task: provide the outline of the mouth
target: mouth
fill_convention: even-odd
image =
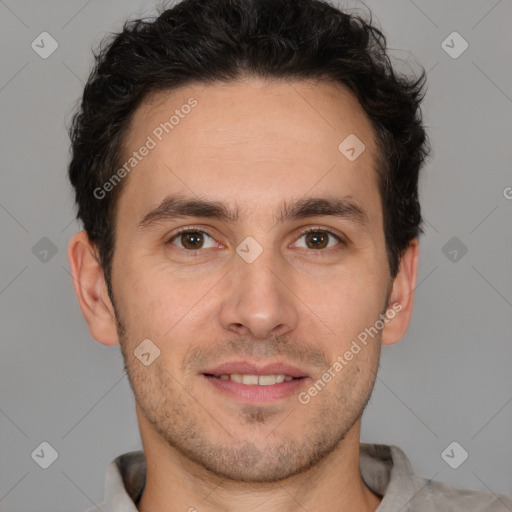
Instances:
[[[245,404],[267,403],[290,397],[310,379],[305,372],[293,366],[283,363],[274,363],[261,366],[247,362],[236,362],[223,364],[211,369],[201,372],[202,377],[215,389],[222,394]]]
[[[236,383],[251,386],[257,385],[260,386],[268,386],[278,384],[285,382],[289,382],[295,379],[302,379],[306,377],[293,377],[289,375],[281,374],[255,375],[257,374],[240,374],[236,373],[230,374],[223,374],[217,375],[205,373],[205,377],[211,377],[222,380],[230,380]]]

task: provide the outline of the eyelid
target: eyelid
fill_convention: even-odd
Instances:
[[[343,234],[336,232],[331,228],[320,226],[314,226],[306,228],[300,232],[299,237],[311,232],[323,232],[327,233],[331,235],[341,242],[346,244],[347,242],[348,244],[348,239]]]

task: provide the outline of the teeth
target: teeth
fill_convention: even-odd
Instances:
[[[258,381],[259,379],[257,375],[243,375],[242,378],[242,383],[246,385],[258,385]]]
[[[227,374],[223,374],[218,377],[222,380],[232,380],[233,382],[240,383],[247,385],[258,385],[263,386],[272,385],[277,383],[281,383],[285,381],[290,381],[294,378],[283,374],[271,375],[251,375],[233,374],[229,375]]]
[[[256,380],[258,380],[258,384],[264,386],[268,385],[272,385],[276,383],[276,376],[274,375],[262,375]],[[245,380],[244,378],[244,382],[245,384]]]

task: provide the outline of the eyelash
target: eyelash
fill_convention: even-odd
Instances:
[[[340,250],[347,246],[347,241],[340,236],[327,229],[326,229],[319,226],[306,229],[301,232],[298,237],[297,240],[309,233],[316,233],[320,232],[325,233],[333,237],[339,242],[338,246],[325,249],[310,249],[311,252],[324,253],[330,251],[335,251]],[[179,229],[176,233],[173,234],[171,238],[167,240],[166,245],[171,245],[174,240],[184,233],[195,233],[197,232],[205,234],[214,240],[214,238],[207,232],[201,229],[192,226],[188,226]],[[198,256],[202,249],[193,250],[187,249],[182,249],[180,246],[175,248],[188,253],[197,253]]]

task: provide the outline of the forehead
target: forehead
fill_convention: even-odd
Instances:
[[[120,202],[129,202],[131,208],[141,211],[160,202],[168,193],[207,197],[214,200],[231,201],[253,213],[267,211],[270,204],[281,203],[282,197],[293,198],[311,193],[332,193],[336,191],[343,195],[364,194],[365,190],[378,199],[375,163],[376,148],[372,125],[354,95],[345,87],[328,83],[269,81],[247,79],[239,82],[189,85],[173,91],[164,91],[149,96],[133,115],[124,144],[124,161],[144,146],[152,146],[129,174]],[[350,160],[343,152],[346,148],[345,140],[364,144],[364,150],[356,160]]]

